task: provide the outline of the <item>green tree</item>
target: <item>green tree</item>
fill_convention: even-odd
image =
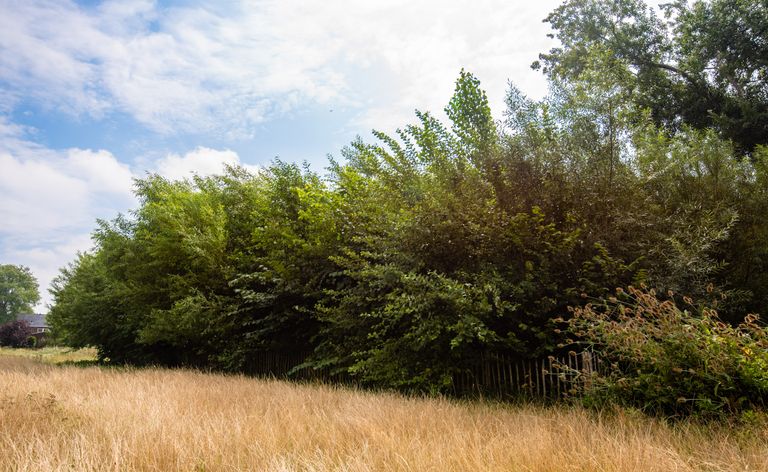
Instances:
[[[568,0],[546,17],[561,45],[540,56],[533,68],[542,67],[551,79],[578,82],[597,65],[597,70],[614,79],[641,109],[649,109],[655,122],[670,131],[678,131],[683,124],[698,128],[715,128],[724,137],[733,141],[739,152],[751,153],[756,145],[768,143],[768,9],[768,0],[752,0],[674,1],[662,6],[664,14],[661,18],[641,0]]]
[[[33,307],[40,299],[38,282],[28,267],[8,264],[0,265],[0,324],[14,320],[18,314],[32,311]]]
[[[254,188],[248,199],[250,210],[248,214],[250,235],[242,249],[247,256],[238,258],[238,271],[228,284],[235,291],[230,309],[222,319],[228,328],[220,358],[227,368],[239,369],[246,366],[255,353],[265,351],[288,353],[301,353],[311,351],[314,345],[312,341],[318,330],[315,307],[323,292],[334,280],[333,274],[339,269],[331,259],[336,254],[340,236],[336,227],[337,220],[334,215],[335,195],[316,174],[295,164],[288,164],[278,160],[258,174],[250,183]],[[242,220],[236,216],[233,221]]]
[[[354,143],[345,153],[347,166],[334,166],[335,211],[329,213],[337,220],[341,250],[333,259],[339,265],[335,286],[327,289],[317,309],[322,325],[317,338],[316,365],[332,365],[372,384],[427,391],[450,391],[452,375],[471,368],[483,352],[501,352],[521,357],[536,356],[556,350],[557,336],[550,321],[584,290],[613,284],[628,272],[602,248],[585,241],[583,225],[568,215],[568,209],[549,202],[555,192],[564,192],[556,179],[547,182],[550,191],[528,191],[531,185],[551,178],[551,170],[531,163],[530,156],[517,153],[529,144],[507,148],[502,140],[479,82],[472,74],[462,71],[446,111],[452,123],[449,128],[426,113],[417,112],[418,123],[397,132],[397,138],[376,132],[381,144]],[[537,205],[543,201],[563,216],[554,218]]]
[[[97,248],[93,253],[80,253],[76,260],[60,270],[60,274],[54,279],[50,291],[53,297],[53,304],[47,318],[57,339],[71,347],[83,347],[92,346],[97,348],[99,358],[103,360],[109,359],[115,362],[129,362],[140,363],[143,359],[141,346],[136,344],[137,317],[130,307],[129,298],[130,292],[126,284],[115,280],[111,272],[119,262],[114,252]]]

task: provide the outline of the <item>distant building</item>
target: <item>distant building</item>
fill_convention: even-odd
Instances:
[[[46,321],[46,315],[44,314],[34,313],[36,314],[21,314],[17,316],[17,320],[26,321],[29,325],[32,331],[32,335],[39,339],[43,338],[50,332],[50,328]]]

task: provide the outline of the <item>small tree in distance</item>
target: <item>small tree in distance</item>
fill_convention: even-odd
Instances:
[[[21,347],[26,347],[29,343],[29,339],[32,335],[32,330],[28,322],[23,320],[16,320],[0,325],[0,346],[7,346],[16,348]]]
[[[0,324],[9,322],[15,320],[18,314],[32,311],[34,306],[40,299],[38,282],[28,267],[8,264],[0,265]]]

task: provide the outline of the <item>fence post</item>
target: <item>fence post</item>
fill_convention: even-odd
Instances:
[[[590,388],[592,379],[593,371],[593,357],[591,351],[582,351],[582,373],[584,374],[584,378],[583,382],[586,389]]]

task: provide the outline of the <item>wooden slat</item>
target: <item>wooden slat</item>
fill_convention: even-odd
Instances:
[[[559,358],[551,357],[536,359],[518,359],[505,352],[494,353],[486,351],[479,355],[476,362],[469,364],[466,368],[456,371],[452,376],[451,392],[456,396],[475,395],[505,398],[516,396],[553,400],[575,392],[582,391],[600,370],[606,368],[598,360],[598,356],[590,351],[571,353]],[[313,380],[348,384],[352,385],[352,379],[343,372],[331,374],[329,368],[315,369],[306,366],[289,375],[292,369],[304,363],[311,353],[294,353],[259,351],[252,354],[244,365],[244,369],[251,375],[279,378],[287,378],[306,381]]]
[[[498,354],[496,357],[497,384],[497,396],[502,398],[504,394],[505,383],[504,385],[504,361],[503,354]]]

